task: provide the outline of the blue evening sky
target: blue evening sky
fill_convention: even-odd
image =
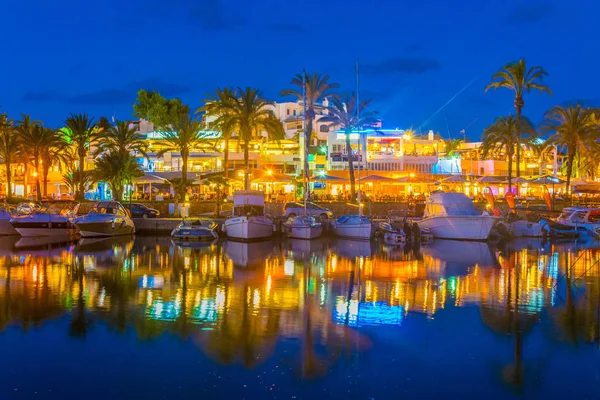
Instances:
[[[433,129],[445,135],[457,136],[464,127],[472,139],[479,138],[483,128],[496,117],[513,112],[510,92],[482,93],[494,72],[507,62],[525,57],[529,66],[542,65],[550,74],[546,81],[554,93],[553,97],[532,93],[526,97],[524,114],[537,122],[549,107],[577,99],[593,105],[600,105],[600,84],[596,72],[600,63],[600,25],[597,21],[600,4],[593,0],[547,1],[511,0],[422,0],[416,1],[394,0],[306,0],[302,2],[281,0],[100,0],[0,1],[2,52],[0,67],[0,106],[16,119],[22,111],[57,128],[70,112],[85,112],[97,118],[103,115],[129,119],[138,88],[156,89],[168,97],[178,96],[195,110],[208,93],[220,86],[251,86],[261,89],[269,99],[280,100],[279,91],[287,86],[293,74],[304,69],[330,74],[347,91],[354,91],[354,63],[358,57],[361,65],[361,97],[372,99],[373,107],[379,111],[386,127]],[[461,93],[433,117],[436,112],[463,89]]]

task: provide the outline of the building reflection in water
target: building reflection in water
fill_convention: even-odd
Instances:
[[[238,243],[180,246],[165,237],[139,237],[86,241],[65,245],[50,244],[16,248],[14,238],[4,238],[0,243],[0,330],[16,325],[25,330],[70,313],[71,322],[68,334],[85,337],[91,320],[106,324],[117,333],[132,329],[140,339],[150,339],[168,333],[192,340],[210,357],[222,363],[255,367],[272,354],[278,341],[293,340],[302,343],[296,371],[304,377],[322,375],[339,356],[368,348],[369,341],[360,326],[399,326],[415,312],[431,318],[448,307],[479,307],[482,322],[491,332],[514,337],[514,363],[504,367],[501,373],[503,380],[516,387],[522,383],[522,337],[534,327],[544,309],[553,316],[555,340],[571,342],[598,340],[600,289],[599,255],[597,250],[579,248],[573,244],[519,243],[492,249],[487,244],[441,241],[417,249],[388,247],[379,244],[338,240]]]

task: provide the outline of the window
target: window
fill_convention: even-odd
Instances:
[[[293,110],[293,115],[296,115],[296,110]]]
[[[327,125],[321,125],[319,129],[320,132],[325,133],[329,132],[329,126]]]
[[[290,109],[285,110],[287,111],[287,114],[289,117],[290,113]]]
[[[481,167],[480,170],[480,175],[484,175],[485,174],[485,170],[484,167]]]

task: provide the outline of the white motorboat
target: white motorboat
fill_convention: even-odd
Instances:
[[[435,238],[445,239],[466,240],[486,240],[495,225],[501,218],[480,213],[473,204],[472,200],[462,193],[455,193],[435,192],[431,194],[426,206],[424,216],[422,220],[417,221],[419,227],[429,229]]]
[[[306,215],[290,217],[283,225],[283,230],[287,237],[295,239],[306,239],[308,240],[317,238],[321,236],[323,229],[321,222],[318,222],[314,217]]]
[[[581,235],[600,236],[600,208],[570,207],[565,207],[560,215],[556,220],[557,223],[573,228]]]
[[[1,207],[0,210],[0,235],[17,235],[19,234],[15,229],[10,223],[10,221],[13,217],[13,213],[7,208]]]
[[[256,241],[268,239],[273,235],[273,221],[265,216],[264,195],[261,191],[249,191],[238,191],[234,192],[234,201],[232,213],[232,217],[226,220],[223,227],[228,238],[232,240],[247,241]]]
[[[79,203],[71,201],[57,201],[43,206],[38,210],[33,210],[30,214],[20,215],[11,218],[10,223],[21,236],[26,237],[55,236],[72,236],[76,234],[76,228],[73,221],[79,207]]]
[[[380,222],[379,225],[379,230],[383,237],[384,243],[390,245],[398,245],[406,243],[406,235],[404,231],[399,229],[397,230],[388,222]]]
[[[128,212],[121,203],[114,201],[104,201],[95,203],[92,209],[87,215],[81,216],[75,219],[74,223],[79,233],[83,238],[98,237],[105,237],[127,235],[135,234],[135,226]]]
[[[218,240],[217,225],[214,221],[198,219],[185,219],[172,231],[171,235],[174,241],[177,242],[183,241],[184,242],[192,241],[205,242],[210,242]]]
[[[357,214],[350,214],[339,218],[332,223],[332,229],[335,235],[343,238],[363,240],[370,240],[373,235],[371,220],[365,216]]]
[[[550,226],[543,220],[539,222],[534,222],[523,219],[512,221],[499,221],[496,227],[498,233],[504,237],[546,237],[550,235],[552,230]]]

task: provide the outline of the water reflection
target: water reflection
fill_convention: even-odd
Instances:
[[[479,320],[459,318],[465,329],[482,323],[488,335],[511,339],[512,354],[495,368],[498,380],[508,387],[522,392],[528,371],[524,350],[529,336],[546,313],[550,316],[547,329],[541,330],[549,342],[575,345],[598,343],[600,332],[600,258],[597,248],[581,243],[545,243],[538,241],[515,242],[494,248],[482,243],[436,241],[430,245],[412,249],[375,243],[335,240],[208,244],[196,246],[178,246],[165,237],[125,237],[60,245],[51,242],[22,247],[12,238],[0,238],[0,331],[16,325],[25,331],[62,316],[70,315],[66,335],[83,339],[99,323],[120,334],[132,329],[140,340],[156,339],[167,333],[195,343],[205,355],[221,364],[256,368],[274,355],[279,344],[288,343],[291,349],[285,356],[295,374],[305,378],[323,376],[341,357],[366,352],[379,345],[372,343],[370,329],[402,329],[413,319],[425,318],[433,324],[454,323],[433,321],[436,316],[453,315],[459,309],[478,308]]]

